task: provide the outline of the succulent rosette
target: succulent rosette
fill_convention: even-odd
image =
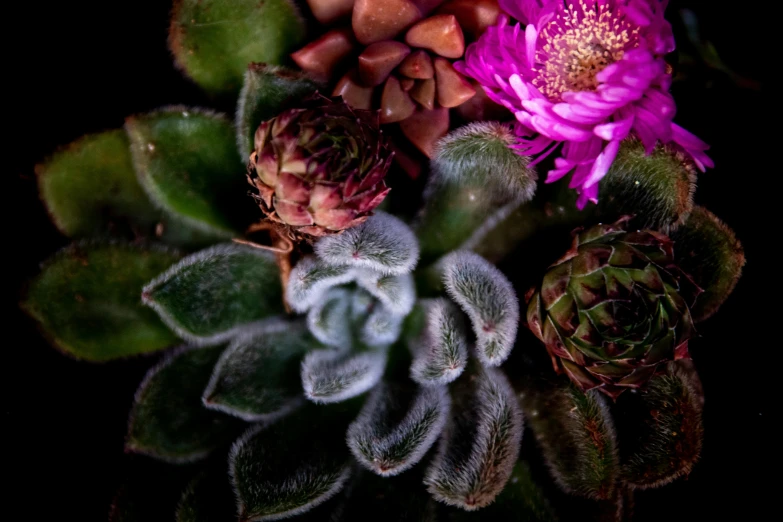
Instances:
[[[290,109],[259,126],[254,137],[255,150],[250,157],[248,180],[258,191],[258,202],[267,219],[286,230],[293,237],[316,237],[339,232],[362,223],[383,200],[391,189],[384,183],[393,155],[379,126],[377,113],[352,108],[345,103],[316,98],[305,108]]]
[[[235,119],[203,108],[172,106],[129,117],[123,127],[87,136],[56,152],[37,167],[41,198],[59,230],[74,242],[47,261],[26,289],[23,306],[53,345],[72,358],[100,363],[142,355],[158,358],[136,390],[126,436],[128,477],[113,502],[109,522],[164,519],[175,512],[177,522],[300,520],[304,522],[524,520],[530,522],[625,517],[632,491],[661,485],[689,472],[701,453],[703,392],[687,350],[696,322],[712,317],[731,293],[744,265],[743,249],[729,228],[694,201],[693,163],[707,165],[702,146],[674,124],[662,54],[671,48],[671,33],[659,3],[607,1],[566,7],[558,2],[500,2],[501,7],[528,27],[510,26],[494,0],[308,0],[314,18],[327,27],[310,35],[301,3],[288,0],[181,0],[173,5],[169,44],[180,68],[211,95],[237,95]],[[563,142],[560,171],[571,165],[583,199],[591,199],[600,173],[626,129],[637,138],[625,140],[602,182],[602,204],[577,213],[567,186],[540,187],[531,157]],[[465,110],[474,86],[457,68],[486,83],[488,95],[516,112],[518,125],[478,120],[453,131],[450,109]],[[394,155],[394,124],[431,159],[426,186],[386,174]],[[631,209],[635,220],[583,228],[566,256],[545,271],[549,245],[561,249],[569,228],[612,222]],[[529,303],[527,322],[545,347],[520,325],[519,291],[540,282]],[[551,479],[567,493],[606,502],[548,501]],[[535,435],[543,460],[520,450],[525,432]],[[568,56],[580,61],[572,76],[556,76]],[[461,67],[453,68],[467,41],[478,38]],[[253,243],[259,231],[271,232],[272,244]],[[285,69],[292,55],[303,71]],[[384,202],[393,183],[395,199]],[[317,94],[342,95],[341,102]]]
[[[527,321],[534,334],[545,343],[557,372],[565,372],[578,387],[585,391],[596,388],[614,399],[627,389],[641,387],[650,379],[660,364],[688,357],[688,340],[696,334],[689,307],[694,302],[699,290],[674,264],[673,243],[668,237],[653,231],[625,231],[624,221],[608,225],[599,225],[575,234],[572,248],[546,272],[540,288],[530,297],[527,315]]]
[[[574,3],[557,0],[505,0],[500,3],[503,10],[519,22],[513,24],[506,14],[466,51],[465,60],[456,64],[456,69],[480,82],[490,98],[513,112],[517,121],[517,133],[522,139],[517,147],[526,154],[543,158],[562,145],[546,182],[554,182],[573,172],[569,186],[579,191],[578,208],[598,199],[599,183],[616,157],[621,141],[629,135],[639,137],[649,154],[658,143],[673,143],[685,150],[702,171],[713,164],[704,152],[708,147],[703,141],[673,122],[676,108],[669,90],[673,78],[663,56],[675,48],[670,24],[664,19],[665,0],[584,0]]]

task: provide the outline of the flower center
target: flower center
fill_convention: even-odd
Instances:
[[[562,7],[559,13],[545,25],[539,36],[539,45],[535,55],[538,65],[538,75],[532,82],[544,94],[553,101],[559,101],[565,91],[583,91],[594,90],[598,85],[596,75],[607,66],[621,59],[626,51],[639,45],[639,27],[628,22],[622,12],[612,8],[613,2],[607,2],[597,6],[594,0],[580,0],[578,5],[571,4]]]

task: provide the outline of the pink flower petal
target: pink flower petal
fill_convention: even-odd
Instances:
[[[610,168],[612,163],[616,157],[619,150],[620,140],[610,142],[599,155],[593,165],[589,177],[584,181],[583,186],[588,188],[598,183],[603,178]]]
[[[532,69],[535,64],[536,44],[539,33],[535,26],[531,22],[525,29],[526,54],[527,58],[528,67]]]
[[[607,141],[623,140],[629,133],[634,121],[634,116],[632,115],[621,120],[596,126],[593,130],[593,133],[597,136]]]

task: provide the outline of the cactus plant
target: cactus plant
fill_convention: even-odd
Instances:
[[[475,40],[513,2],[308,0],[313,17],[324,23],[352,19],[352,30],[330,30],[298,52],[306,26],[295,2],[257,2],[178,1],[172,14],[170,45],[183,70],[209,92],[238,94],[236,121],[210,110],[176,106],[130,117],[123,128],[85,137],[38,166],[40,193],[58,228],[75,242],[48,261],[30,285],[23,306],[60,351],[78,359],[104,361],[157,352],[160,358],[140,383],[130,414],[126,450],[169,464],[179,477],[156,485],[156,497],[172,486],[169,498],[177,521],[346,520],[556,520],[563,507],[547,499],[553,482],[567,493],[592,499],[602,518],[626,517],[633,491],[661,486],[691,471],[701,452],[703,391],[686,347],[698,323],[714,315],[733,290],[745,261],[742,248],[731,230],[706,209],[693,205],[696,162],[671,143],[650,148],[641,135],[617,143],[615,160],[600,181],[601,203],[578,212],[571,189],[540,183],[518,127],[508,122],[477,121],[447,133],[449,122],[417,145],[432,158],[409,157],[428,178],[422,195],[407,193],[380,123],[391,123],[383,99],[398,75],[414,74],[409,91],[416,96],[430,78],[414,76],[436,52],[435,68],[463,55],[462,30]],[[144,519],[143,482],[122,489],[111,508],[110,521]],[[367,47],[348,76],[373,85],[327,85],[354,38]],[[466,79],[438,76],[441,108],[414,109],[419,116],[453,106],[446,100]],[[385,83],[379,113],[350,97]],[[236,32],[208,25],[217,15],[246,20]],[[394,38],[405,29],[407,44],[429,49],[408,54]],[[525,431],[534,435],[536,458],[521,449]],[[283,67],[284,57],[290,53],[303,72]],[[520,315],[520,299],[529,289],[527,316]],[[408,138],[420,120],[407,114]],[[412,215],[408,207],[421,198],[423,206]],[[561,255],[575,226],[572,249]]]

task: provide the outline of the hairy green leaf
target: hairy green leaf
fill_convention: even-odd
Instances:
[[[705,208],[696,206],[688,219],[671,237],[675,243],[674,249],[676,263],[705,291],[699,295],[691,309],[691,313],[695,320],[701,321],[712,316],[725,301],[732,292],[741,275],[745,260],[743,248],[731,229]]]
[[[215,246],[187,257],[145,286],[142,293],[143,302],[154,309],[168,326],[184,339],[196,344],[211,344],[226,341],[244,329],[283,312],[282,293],[278,269],[273,255],[265,251],[230,243]]]
[[[318,85],[303,74],[281,67],[258,63],[251,63],[245,72],[243,86],[239,96],[235,123],[237,136],[237,144],[240,155],[244,159],[248,159],[254,147],[254,137],[256,130],[261,123],[275,117],[285,109],[316,91]]]
[[[429,386],[446,384],[455,380],[463,373],[468,361],[468,341],[463,327],[461,314],[451,302],[445,299],[438,299],[424,304],[427,324],[420,337],[411,343],[414,349],[414,359],[410,369],[411,378],[422,385]]]
[[[301,360],[304,354],[320,345],[308,332],[303,322],[291,322],[281,320],[271,322],[258,330],[235,339],[222,355],[216,366],[203,396],[206,407],[237,416],[248,421],[268,421],[289,413],[302,403],[301,382],[299,377]]]
[[[345,444],[345,429],[357,406],[349,402],[349,405],[325,406],[310,405],[272,425],[263,425],[251,429],[234,444],[229,459],[230,469],[236,494],[239,501],[239,522],[277,520],[302,514],[323,503],[341,490],[350,474],[350,456]]]
[[[310,352],[303,361],[301,367],[301,380],[305,395],[310,400],[317,403],[328,403],[341,402],[362,394],[370,389],[378,383],[382,376],[386,365],[387,351],[384,347],[358,353],[346,353],[341,350],[322,350]]]
[[[140,303],[139,292],[145,281],[159,274],[177,261],[179,256],[174,252],[157,249],[146,249],[123,244],[104,244],[78,243],[65,248],[44,264],[42,271],[31,283],[22,307],[38,321],[44,334],[63,352],[76,358],[94,361],[104,361],[163,349],[176,343],[177,339],[151,311]]]
[[[241,422],[231,417],[205,409],[200,398],[224,346],[204,348],[182,347],[168,356],[159,364],[150,370],[138,389],[130,417],[126,446],[127,450],[176,463],[183,463],[198,460],[205,457],[215,448],[230,441],[240,428]]]
[[[288,61],[287,57],[305,37],[305,25],[297,7],[292,0],[265,0],[261,2],[248,0],[234,0],[227,2],[216,0],[175,0],[169,31],[169,46],[179,66],[198,84],[210,93],[225,94],[236,94],[242,85],[243,75],[249,63],[256,62],[278,64]]]
[[[236,151],[234,131],[229,121],[221,115],[202,110],[185,107],[169,107],[158,111],[128,118],[125,127],[130,140],[133,163],[141,185],[155,205],[192,227],[220,238],[232,237],[236,228],[247,225],[247,217],[254,206],[252,200],[246,196],[245,166]]]

